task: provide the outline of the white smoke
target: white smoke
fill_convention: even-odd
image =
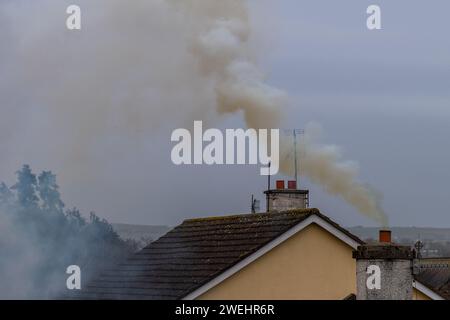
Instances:
[[[0,56],[2,75],[0,85],[0,142],[0,154],[14,154],[14,145],[38,145],[36,139],[53,141],[45,155],[63,164],[64,175],[76,178],[80,171],[98,177],[98,144],[107,145],[112,137],[125,136],[134,141],[144,140],[165,124],[192,124],[192,120],[210,120],[221,114],[241,112],[248,126],[254,128],[276,128],[282,126],[287,93],[267,84],[263,73],[255,62],[255,58],[259,53],[252,44],[252,31],[246,2],[241,0],[118,0],[76,1],[82,9],[82,30],[77,33],[65,29],[65,8],[72,3],[68,1],[41,0],[32,2],[8,1],[0,3],[0,40],[8,47]],[[383,224],[387,223],[376,196],[370,189],[357,181],[358,169],[354,164],[342,163],[339,153],[334,147],[320,146],[307,133],[306,138],[301,144],[299,156],[301,173],[322,186],[330,193],[340,196],[364,214]],[[35,146],[21,150],[23,157],[32,157],[38,153]],[[281,166],[289,173],[287,163]],[[30,131],[39,133],[38,139]]]
[[[0,299],[7,299],[13,297],[22,297],[24,292],[31,292],[35,284],[32,279],[36,276],[36,270],[32,269],[38,264],[40,258],[33,251],[33,245],[30,238],[24,236],[23,232],[17,230],[17,225],[13,223],[10,214],[0,209],[0,247],[2,250],[0,257],[0,278],[2,285],[0,292]]]
[[[42,266],[49,266],[48,258],[52,253],[49,251],[52,246],[47,240],[37,234],[35,229],[27,228],[25,221],[18,221],[16,212],[8,211],[0,206],[0,284],[0,299],[48,299],[57,293],[61,288],[64,281],[64,270],[55,270],[50,268],[42,269]],[[59,256],[52,262],[56,264],[58,259],[62,259],[65,257]],[[83,245],[86,243],[75,243],[75,239],[73,246]],[[64,255],[64,251],[59,253]],[[47,246],[47,250],[43,249]]]
[[[207,31],[200,35],[196,51],[200,64],[200,69],[213,76],[216,90],[217,111],[221,113],[226,113],[242,111],[247,125],[251,128],[277,128],[281,126],[281,116],[287,100],[286,93],[265,83],[263,73],[252,61],[251,57],[248,53],[249,25],[245,13],[238,16],[230,16],[227,21],[222,17],[217,20],[212,19],[209,26],[205,27]],[[375,220],[383,226],[388,224],[387,218],[380,205],[379,198],[371,188],[358,182],[358,166],[353,162],[342,162],[339,150],[336,146],[321,146],[317,142],[311,125],[306,130],[305,139],[300,143],[298,152],[299,166],[298,170],[312,181],[322,186],[327,192],[339,196],[352,205],[361,213]],[[281,169],[288,174],[292,174],[291,160],[288,156],[292,151],[292,143],[285,137],[282,142],[282,160]],[[245,12],[245,3],[241,1],[230,1],[226,3],[241,12]]]
[[[303,137],[298,144],[297,156],[299,173],[308,177],[313,182],[323,187],[324,190],[331,194],[339,196],[358,210],[358,212],[374,220],[382,226],[388,226],[388,220],[386,215],[380,205],[381,196],[369,186],[361,183],[357,180],[359,172],[358,164],[352,161],[343,161],[340,147],[333,145],[324,145],[319,143],[321,128],[319,125],[311,122],[306,128]],[[293,161],[292,143],[291,139],[286,138],[282,141],[281,150],[282,157],[281,170],[289,175],[293,175],[293,169],[292,165]]]

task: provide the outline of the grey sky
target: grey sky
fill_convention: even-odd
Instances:
[[[365,10],[372,1],[270,0],[252,0],[250,7],[257,61],[271,84],[288,92],[290,101],[288,109],[286,127],[301,127],[312,121],[320,123],[324,130],[323,142],[341,146],[345,159],[358,161],[360,168],[360,181],[368,183],[383,195],[383,206],[389,217],[391,225],[446,226],[450,224],[449,200],[450,162],[449,138],[450,132],[450,44],[448,40],[450,3],[446,1],[375,1],[382,9],[382,31],[367,31]],[[34,22],[40,19],[59,21],[53,16],[65,11],[64,3],[53,1],[54,6],[35,11],[22,0],[20,12],[28,12],[11,19],[10,10],[1,11],[13,1],[0,2],[0,110],[1,114],[0,179],[12,184],[14,171],[24,163],[29,163],[35,171],[49,169],[57,172],[65,202],[69,206],[79,206],[86,214],[90,209],[113,222],[173,225],[186,218],[201,216],[249,212],[251,193],[262,199],[267,179],[258,175],[259,167],[199,167],[173,166],[170,161],[170,132],[179,126],[177,108],[171,109],[174,122],[166,121],[158,130],[144,136],[122,136],[121,130],[107,137],[91,137],[95,146],[90,155],[93,166],[89,171],[77,166],[77,159],[67,156],[56,157],[47,155],[64,153],[64,134],[57,135],[58,125],[50,122],[36,100],[30,101],[21,82],[11,83],[8,74],[25,62],[14,52],[18,47],[14,37],[26,29],[18,23],[24,23],[29,15],[35,15]],[[302,185],[311,189],[312,204],[343,225],[374,224],[339,199],[324,193],[321,188],[302,179]],[[222,128],[244,126],[240,115],[224,116],[216,125]],[[107,30],[96,31],[87,23],[87,31],[111,38]],[[152,49],[137,58],[152,60]],[[50,48],[34,44],[42,50],[56,50],[57,45]],[[162,36],[155,46],[165,46]],[[91,117],[92,113],[80,113],[80,117]],[[68,55],[67,63],[77,59]],[[49,61],[49,68],[59,69]],[[185,122],[188,128],[192,128],[192,122]],[[77,128],[77,123],[70,123],[71,128]]]
[[[371,1],[343,1],[331,3],[327,1],[290,1],[286,6],[275,11],[286,19],[280,36],[272,39],[274,49],[270,51],[268,60],[271,67],[272,81],[285,88],[295,97],[292,113],[301,118],[321,122],[327,133],[327,141],[343,146],[347,156],[359,162],[363,179],[381,191],[384,197],[384,205],[392,224],[404,225],[443,226],[450,222],[448,205],[450,171],[448,167],[450,156],[447,139],[450,135],[450,43],[447,39],[449,28],[445,13],[450,7],[446,1],[434,1],[430,3],[419,1],[376,1],[382,10],[382,30],[370,32],[365,27],[361,13]],[[345,219],[348,225],[356,220],[351,217]],[[322,204],[330,212],[328,199]],[[347,210],[339,206],[338,212]]]

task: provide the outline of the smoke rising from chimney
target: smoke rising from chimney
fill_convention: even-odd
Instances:
[[[127,2],[119,0],[95,1],[79,0],[77,4],[82,8],[83,30],[75,34],[65,29],[62,13],[71,2],[43,0],[38,3],[28,2],[26,8],[13,2],[1,3],[0,23],[3,34],[0,39],[8,45],[8,53],[0,53],[5,81],[0,87],[0,109],[10,115],[0,118],[0,138],[5,145],[22,142],[23,137],[11,134],[15,123],[25,127],[36,118],[46,117],[52,128],[47,134],[60,139],[50,156],[66,164],[63,169],[66,175],[76,177],[80,171],[99,175],[92,155],[97,145],[111,136],[127,136],[135,140],[145,139],[164,123],[185,125],[195,120],[216,120],[216,114],[242,113],[249,128],[282,128],[283,108],[287,103],[287,93],[268,85],[254,58],[257,53],[252,46],[251,29],[246,2],[241,0],[214,1],[210,0],[138,0]],[[388,224],[374,192],[356,180],[358,171],[355,165],[341,162],[340,154],[335,147],[318,145],[308,128],[299,149],[300,172],[332,194],[338,195],[366,215],[383,224]],[[282,164],[283,173],[290,174],[292,161]],[[285,156],[289,154],[290,139],[282,142]]]
[[[226,17],[230,20],[213,20],[219,17],[214,17],[205,34],[200,36],[196,52],[202,69],[214,76],[216,86],[217,108],[220,113],[234,112],[242,110],[248,127],[253,128],[277,128],[281,126],[281,116],[283,108],[287,101],[286,93],[265,83],[263,74],[252,61],[245,48],[249,49],[248,42],[250,26],[245,14]],[[358,168],[356,164],[351,162],[342,162],[339,148],[332,146],[321,146],[316,143],[314,135],[315,130],[310,125],[306,130],[305,139],[300,143],[298,151],[299,166],[298,170],[305,175],[312,181],[322,186],[327,192],[339,196],[352,205],[361,213],[375,220],[384,226],[388,223],[387,218],[380,205],[376,194],[367,186],[360,183],[356,180],[358,173]],[[290,155],[292,151],[292,144],[289,139],[284,138],[281,142],[282,160],[281,168],[285,174],[292,175],[292,161]],[[237,12],[246,12],[245,2],[239,1],[228,1],[228,5],[235,9],[240,8]]]
[[[381,196],[369,186],[358,182],[358,167],[357,163],[350,161],[343,161],[340,148],[334,145],[323,145],[318,142],[321,129],[319,125],[310,122],[305,130],[305,134],[298,144],[297,156],[299,160],[298,167],[299,173],[308,177],[310,181],[322,186],[324,190],[333,195],[339,196],[358,210],[358,212],[376,221],[382,226],[388,226],[388,219],[380,204]],[[294,175],[292,163],[293,163],[292,140],[285,138],[282,142],[280,147],[281,153],[280,157],[281,171],[289,175]]]

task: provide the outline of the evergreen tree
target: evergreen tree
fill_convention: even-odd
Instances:
[[[29,165],[24,165],[21,170],[16,172],[18,181],[11,189],[17,190],[17,198],[19,206],[25,209],[33,209],[38,207],[38,198],[36,194],[37,181],[35,176],[32,172]]]
[[[85,226],[87,222],[86,221],[82,216],[80,212],[77,208],[73,208],[66,211],[66,214],[67,220],[72,229],[80,229]]]
[[[0,182],[0,206],[6,207],[12,205],[14,199],[14,195],[12,191],[8,188],[6,184],[2,182],[1,184]]]
[[[38,186],[39,196],[42,202],[42,208],[45,212],[63,214],[64,203],[62,201],[60,197],[59,187],[56,182],[56,176],[50,171],[43,171],[38,177]]]
[[[10,259],[0,259],[0,263],[8,263],[9,268],[14,268],[23,261],[23,257],[32,257],[31,260],[26,259],[25,267],[29,269],[32,274],[23,274],[30,282],[30,290],[27,294],[34,298],[47,298],[57,294],[58,290],[64,290],[66,266],[73,264],[79,265],[83,269],[84,279],[88,279],[100,270],[106,268],[123,259],[130,253],[137,248],[132,242],[121,239],[107,220],[99,218],[96,214],[92,213],[87,221],[77,208],[64,211],[64,204],[61,198],[56,177],[51,171],[44,171],[36,178],[31,169],[28,165],[24,165],[21,170],[17,171],[17,183],[9,189],[5,183],[0,183],[0,220],[3,214],[11,224],[8,234],[3,236],[15,239],[21,239],[25,241],[0,241],[0,252],[11,252]],[[7,284],[11,286],[17,285],[5,274],[0,271],[0,285]]]

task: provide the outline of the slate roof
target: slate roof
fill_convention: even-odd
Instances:
[[[446,258],[436,259],[428,259],[420,259],[420,270],[419,274],[415,276],[415,279],[430,289],[444,298],[450,301],[450,259]]]
[[[205,218],[187,220],[115,268],[104,272],[79,292],[76,297],[86,299],[180,299],[214,278],[307,218],[312,215],[319,216],[359,243],[364,242],[320,213],[318,209],[298,209],[278,213],[262,214],[252,214]]]

